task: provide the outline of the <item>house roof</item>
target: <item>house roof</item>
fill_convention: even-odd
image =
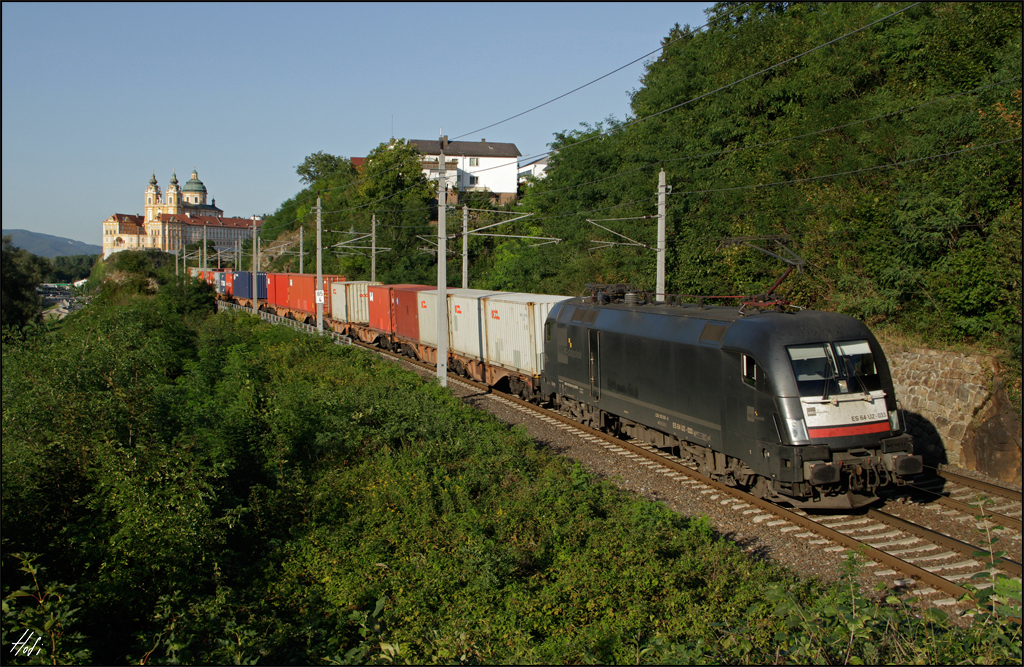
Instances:
[[[248,218],[229,218],[214,216],[195,215],[186,213],[187,214],[161,214],[159,218],[161,222],[180,222],[188,225],[201,226],[209,226],[239,228],[244,228],[251,229],[253,224],[253,220]],[[256,219],[256,226],[261,228],[262,220]]]
[[[494,157],[505,158],[518,157],[522,155],[514,143],[455,141],[451,141],[446,143],[444,152],[446,156],[487,157]],[[409,144],[413,146],[426,155],[439,155],[441,151],[441,144],[440,140],[409,140]]]
[[[142,215],[124,214],[114,213],[108,221],[112,221],[120,223],[124,223],[140,225],[143,223],[144,219]]]
[[[551,156],[546,154],[540,157],[532,159],[528,161],[520,163],[519,166],[520,169],[533,165],[537,164],[544,165],[548,165],[548,158]]]

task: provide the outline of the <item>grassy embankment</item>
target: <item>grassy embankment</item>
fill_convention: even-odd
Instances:
[[[5,648],[28,629],[43,638],[45,661],[314,663],[390,661],[429,662],[889,662],[1020,661],[1020,627],[987,612],[968,628],[954,627],[938,615],[920,618],[896,599],[870,605],[850,586],[826,587],[749,558],[713,532],[705,520],[680,517],[658,504],[627,496],[540,447],[523,433],[470,408],[440,388],[368,354],[237,315],[208,316],[206,287],[173,282],[154,298],[110,290],[86,311],[3,349],[3,539]],[[1003,581],[1000,595],[1015,595]]]

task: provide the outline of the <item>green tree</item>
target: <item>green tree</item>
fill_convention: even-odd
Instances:
[[[565,237],[543,286],[618,280],[651,287],[655,254],[638,249],[590,250],[587,240],[602,237],[584,218],[624,218],[653,214],[657,171],[662,164],[673,190],[668,200],[668,291],[706,296],[763,292],[785,269],[776,260],[739,247],[719,251],[720,241],[735,236],[786,235],[810,268],[782,287],[800,306],[839,311],[941,340],[989,339],[1019,348],[1021,185],[1020,143],[1021,5],[1008,3],[920,4],[874,3],[720,3],[709,13],[721,16],[699,33],[675,25],[633,92],[631,122],[558,134],[545,180],[528,185],[520,208],[539,213],[547,235]],[[651,245],[655,237],[650,222],[638,220],[609,225]],[[506,282],[514,263],[494,264],[495,286]],[[529,261],[530,250],[510,255]],[[811,50],[844,35],[825,49]]]
[[[300,177],[300,181],[307,185],[313,185],[339,173],[354,173],[354,168],[349,160],[341,156],[336,156],[319,151],[306,157],[303,163],[296,167],[296,172]]]
[[[434,195],[433,186],[422,173],[421,155],[416,148],[403,139],[399,139],[379,144],[366,158],[364,174],[364,181],[358,190],[371,211],[378,211],[392,209],[396,203],[389,200],[410,201],[419,202]]]
[[[74,282],[89,276],[95,263],[99,259],[99,255],[76,255],[72,256],[58,256],[53,259],[53,269],[48,282]]]
[[[5,330],[9,327],[21,327],[28,323],[41,321],[41,301],[35,289],[49,269],[49,262],[13,245],[12,236],[3,236],[2,241],[2,285],[0,291],[2,295],[0,321]]]

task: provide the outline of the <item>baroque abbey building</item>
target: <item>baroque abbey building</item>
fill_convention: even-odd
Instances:
[[[133,215],[116,213],[103,222],[103,259],[121,250],[159,249],[174,254],[189,244],[202,242],[204,237],[219,249],[232,249],[238,241],[252,238],[253,224],[258,228],[263,221],[259,218],[237,218],[223,217],[223,211],[217,207],[214,198],[207,203],[207,189],[194,169],[189,180],[182,188],[173,172],[166,193],[162,193],[154,173],[145,192],[145,215]]]

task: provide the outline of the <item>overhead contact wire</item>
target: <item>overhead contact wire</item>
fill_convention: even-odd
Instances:
[[[710,96],[796,60],[800,58],[892,18],[922,3],[916,2],[908,6],[879,19],[775,64],[718,88],[673,106],[641,118],[626,122],[607,132],[601,132],[591,137],[563,146],[558,149],[535,155],[529,159],[534,159],[548,156],[556,152],[600,138],[607,136],[613,131],[618,131],[682,107]],[[503,167],[508,165],[496,165],[470,173],[476,174]]]
[[[729,13],[720,13],[706,23],[696,28],[690,29],[683,35],[660,46],[656,49],[626,64],[574,89],[527,110],[492,124],[455,137],[455,140],[492,128],[541,108],[581,90],[647,58],[666,49],[673,44],[694,34],[700,30],[710,25],[718,19],[729,15]],[[746,2],[735,9],[745,7],[750,2]]]

